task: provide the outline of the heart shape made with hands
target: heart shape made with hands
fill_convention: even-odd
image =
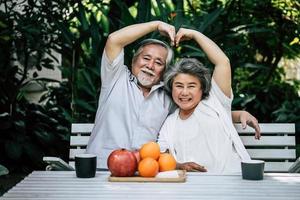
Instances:
[[[194,38],[195,34],[198,32],[192,29],[184,28],[180,28],[176,33],[176,30],[174,26],[164,22],[160,22],[157,28],[157,29],[161,35],[169,37],[171,41],[171,46],[173,46],[177,47],[181,41],[190,40]]]
[[[171,46],[173,46],[178,47],[180,42],[193,39],[194,38],[195,30],[184,28],[180,28],[177,33],[173,32],[173,30],[169,30],[165,32],[160,31],[161,34],[170,38],[171,42]]]

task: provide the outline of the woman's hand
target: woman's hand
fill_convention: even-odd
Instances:
[[[242,111],[240,115],[240,121],[242,125],[242,127],[244,130],[247,126],[248,125],[253,128],[255,129],[255,139],[260,139],[261,135],[260,128],[258,122],[258,120],[248,112],[246,111]]]
[[[177,163],[177,164],[176,168],[179,169],[188,171],[199,172],[207,172],[207,169],[206,171],[205,167],[193,162],[188,162],[184,163]]]
[[[175,41],[175,46],[178,46],[181,41],[189,40],[193,39],[193,35],[195,31],[191,29],[182,28],[181,27],[177,33],[176,32]]]
[[[255,139],[260,139],[261,135],[259,124],[257,119],[252,115],[249,112],[245,111],[232,111],[232,119],[234,123],[239,123],[239,121],[242,125],[242,128],[245,129],[246,129],[247,125],[255,129]]]

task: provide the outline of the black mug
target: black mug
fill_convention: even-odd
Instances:
[[[248,180],[262,180],[264,175],[264,168],[265,162],[262,160],[249,160],[247,161],[243,161],[241,162],[242,172],[242,178]]]
[[[76,176],[79,178],[90,178],[95,177],[96,171],[97,160],[97,156],[92,154],[79,154],[75,156],[75,166]]]

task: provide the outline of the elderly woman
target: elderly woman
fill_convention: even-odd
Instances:
[[[208,69],[201,63],[195,59],[184,58],[177,62],[165,75],[164,79],[166,88],[172,95],[173,100],[177,104],[178,108],[174,113],[167,118],[161,129],[158,140],[162,151],[169,149],[177,161],[177,168],[192,171],[206,171],[219,174],[232,173],[240,172],[240,164],[241,160],[248,160],[250,158],[237,133],[233,125],[233,121],[238,122],[235,118],[231,116],[231,105],[233,97],[231,86],[231,69],[229,60],[220,48],[211,40],[201,33],[197,31],[189,29],[181,28],[176,35],[175,44],[178,45],[180,41],[192,39],[199,45],[206,54],[211,62],[215,65],[212,76]],[[254,137],[259,138],[260,134]]]

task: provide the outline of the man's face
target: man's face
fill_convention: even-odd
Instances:
[[[133,62],[132,65],[132,72],[137,78],[140,86],[146,88],[150,88],[161,80],[162,75],[165,68],[166,63],[167,53],[168,53],[166,49],[160,45],[156,44],[150,44],[143,47],[142,51]]]

